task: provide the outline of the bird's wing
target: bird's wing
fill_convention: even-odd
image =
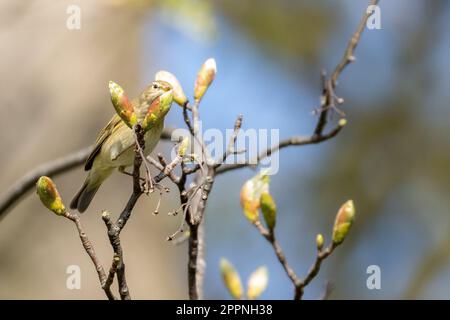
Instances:
[[[115,127],[122,121],[116,113],[109,122],[100,132],[96,140],[94,148],[87,159],[85,163],[85,171],[89,171],[92,167],[95,158],[98,154],[100,151],[102,146],[105,141],[111,134],[114,130]]]

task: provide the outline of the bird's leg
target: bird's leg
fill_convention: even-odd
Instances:
[[[123,166],[119,166],[118,169],[119,172],[125,175],[133,177],[132,176],[134,175],[131,173],[126,171],[125,168],[127,167]],[[145,179],[144,178],[140,178],[140,180],[145,182]]]
[[[167,193],[167,189],[163,187],[160,183],[156,182],[152,176],[151,177],[150,164],[151,164],[147,158],[145,156],[142,148],[137,143],[139,152],[143,161],[146,173],[145,178],[144,192],[147,194],[152,193],[154,190],[156,188],[162,192],[163,189]]]
[[[126,175],[131,176],[133,176],[133,174],[129,172],[128,173],[125,169],[127,168],[124,166],[119,166],[118,169],[119,172]]]
[[[155,182],[152,177],[151,174],[148,162],[144,154],[144,151],[136,134],[135,136],[135,142],[136,146],[145,168],[146,173],[145,178],[144,189],[143,191],[147,194],[152,193],[154,190]]]
[[[165,189],[162,185],[155,181],[151,175],[150,166],[150,162],[147,158],[144,153],[144,146],[145,142],[141,139],[143,139],[142,133],[138,134],[137,132],[134,136],[135,138],[135,143],[138,152],[143,164],[144,164],[146,174],[144,180],[145,182],[143,186],[143,192],[147,194],[152,193],[156,187],[161,193],[162,195],[163,190],[167,192],[168,192],[166,187]]]

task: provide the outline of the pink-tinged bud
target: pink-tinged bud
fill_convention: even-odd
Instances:
[[[213,81],[217,72],[216,62],[213,58],[209,58],[203,65],[197,75],[197,78],[195,83],[194,92],[194,98],[198,103],[202,98],[206,91]]]
[[[353,223],[355,215],[355,209],[354,204],[352,200],[348,200],[347,202],[342,205],[337,214],[334,225],[333,230],[332,240],[335,245],[341,244],[344,240],[349,230]]]
[[[151,102],[151,104],[147,111],[147,112],[141,124],[142,127],[145,132],[147,131],[164,118],[170,109],[173,101],[173,92],[172,88],[170,84],[166,82],[165,92]]]
[[[137,118],[132,105],[125,93],[123,89],[116,83],[112,81],[109,81],[109,87],[111,98],[112,103],[116,112],[119,116],[130,128],[137,123]]]
[[[171,73],[167,71],[159,71],[155,76],[155,80],[160,80],[168,82],[172,87],[173,93],[173,99],[178,105],[183,106],[187,101],[186,95],[185,94],[180,83],[176,77]]]
[[[58,191],[54,183],[50,178],[45,176],[41,176],[38,180],[36,184],[36,190],[39,197],[44,206],[53,212],[57,215],[63,215],[67,212]]]
[[[249,278],[247,284],[247,296],[249,300],[257,299],[264,291],[267,287],[268,283],[268,271],[266,267],[265,266],[261,266],[252,273]]]
[[[276,222],[276,214],[277,216],[276,204],[272,197],[269,193],[262,193],[261,196],[260,200],[261,210],[263,214],[264,219],[269,230],[273,230],[275,226]]]
[[[261,194],[269,192],[269,176],[264,172],[262,172],[257,175],[251,179],[245,182],[241,190],[240,199],[241,205],[243,209],[245,217],[252,223],[256,223],[259,219],[259,209],[261,205]]]
[[[220,264],[221,275],[224,283],[231,295],[236,299],[241,299],[243,294],[243,288],[240,277],[238,273],[235,269],[232,264],[225,259],[221,259]]]

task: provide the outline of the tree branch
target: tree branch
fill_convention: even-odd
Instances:
[[[160,157],[160,172],[154,180],[156,184],[168,175],[179,188],[181,206],[185,211],[184,221],[189,227],[188,278],[189,296],[192,300],[202,298],[202,282],[204,270],[203,251],[204,246],[203,225],[206,205],[217,174],[249,166],[256,166],[261,160],[286,147],[319,143],[335,137],[345,125],[345,120],[341,119],[336,127],[327,133],[323,133],[326,126],[329,110],[343,103],[343,99],[336,96],[335,91],[340,74],[354,59],[354,53],[370,14],[365,13],[349,42],[342,58],[328,79],[323,72],[322,79],[322,102],[320,108],[320,114],[314,132],[310,137],[294,136],[282,141],[278,144],[263,151],[252,161],[239,164],[223,164],[228,156],[236,152],[235,147],[238,132],[242,124],[242,115],[237,119],[234,128],[234,132],[220,163],[213,162],[208,153],[204,142],[199,135],[199,99],[192,106],[187,103],[183,106],[183,115],[185,123],[194,139],[201,146],[201,153],[196,165],[187,169],[181,161],[182,170],[179,178],[171,172],[182,159],[166,164],[164,159]],[[78,216],[67,213],[66,217],[75,222],[83,245],[95,265],[102,287],[109,299],[114,299],[110,289],[115,275],[117,275],[121,299],[129,299],[130,296],[125,276],[125,265],[123,261],[123,252],[120,242],[120,234],[131,215],[137,201],[144,192],[141,187],[140,166],[145,159],[143,152],[145,146],[141,126],[135,126],[136,143],[133,175],[133,191],[125,207],[115,223],[111,219],[109,213],[104,212],[102,217],[108,230],[108,235],[114,254],[108,277],[96,256],[93,248],[82,228]],[[29,190],[41,175],[55,176],[82,164],[90,153],[91,148],[86,148],[67,156],[47,163],[30,172],[15,183],[0,200],[0,218]],[[303,289],[319,272],[322,261],[330,255],[335,247],[331,245],[323,251],[319,249],[315,262],[304,280],[300,279],[289,265],[283,252],[272,231],[268,231],[260,224],[255,224],[259,231],[271,244],[278,259],[295,287],[295,299],[302,299]],[[195,183],[186,188],[187,176],[196,172]],[[161,139],[167,139],[171,137],[172,130],[166,128]],[[371,5],[377,5],[379,0],[371,0]],[[150,182],[152,178],[148,173],[146,179]]]
[[[254,223],[254,224],[257,229],[260,233],[271,245],[280,263],[291,281],[296,288],[300,283],[301,281],[293,270],[288,263],[284,253],[274,234],[273,230],[269,231],[258,221]]]
[[[304,291],[304,287],[306,287],[317,275],[319,273],[322,261],[326,259],[333,252],[336,247],[336,245],[332,242],[326,249],[322,250],[318,250],[314,264],[311,267],[308,273],[304,279],[300,281],[296,287],[296,292],[294,300],[295,299],[301,299],[303,295]]]
[[[6,215],[13,207],[26,193],[34,188],[36,182],[40,176],[47,176],[54,177],[59,175],[84,164],[92,149],[92,147],[86,147],[68,155],[45,163],[32,170],[16,181],[0,198],[0,219],[4,218]],[[170,140],[173,129],[171,128],[165,128],[161,136],[161,139]]]
[[[327,79],[325,74],[323,72],[323,95],[322,104],[320,107],[320,116],[314,132],[317,135],[321,135],[326,124],[329,110],[334,108],[335,104],[342,104],[345,100],[336,96],[334,92],[338,82],[338,79],[344,69],[356,59],[354,53],[363,32],[366,26],[367,21],[371,14],[366,10],[356,30],[348,43],[343,56],[331,75],[331,78]],[[371,0],[369,5],[377,5],[380,0]]]
[[[108,285],[108,280],[105,272],[101,263],[96,254],[93,246],[83,228],[78,214],[74,213],[65,212],[64,217],[74,222],[77,228],[78,233],[83,246],[86,252],[91,259],[94,265],[98,275],[101,286],[105,292],[105,293],[109,300],[114,300],[116,299],[110,289],[110,285]]]
[[[91,151],[92,147],[87,147],[63,157],[45,163],[32,170],[16,181],[2,196],[0,200],[0,218],[3,218],[10,209],[30,190],[34,188],[37,180],[42,176],[55,176],[68,171],[81,165],[84,163]]]
[[[324,71],[322,73],[323,91],[322,104],[320,108],[320,115],[313,135],[309,137],[293,137],[283,141],[277,145],[263,152],[252,162],[241,164],[235,164],[221,167],[217,171],[218,174],[231,170],[248,166],[252,163],[259,163],[262,159],[283,148],[293,145],[302,145],[321,142],[334,137],[343,127],[346,123],[345,119],[341,119],[335,128],[327,134],[322,134],[327,122],[327,115],[330,109],[335,108],[335,104],[343,104],[343,99],[336,96],[334,90],[337,84],[338,77],[348,64],[355,60],[354,52],[362,33],[371,14],[366,11],[355,32],[351,38],[348,44],[343,57],[328,80]],[[327,258],[336,248],[336,244],[333,241],[326,249],[318,248],[315,261],[304,279],[300,279],[289,265],[283,252],[281,247],[276,240],[273,230],[267,230],[258,220],[254,225],[265,239],[271,244],[278,259],[294,286],[295,290],[294,299],[298,300],[303,297],[304,289],[318,274],[323,260]],[[379,0],[372,0],[370,5],[374,5],[378,4]]]
[[[125,265],[123,257],[123,251],[120,240],[120,234],[129,219],[137,201],[144,192],[141,186],[140,167],[145,160],[143,151],[145,147],[144,134],[145,134],[140,125],[137,125],[133,128],[136,139],[135,154],[132,177],[133,177],[133,191],[124,209],[119,216],[115,223],[111,219],[110,215],[107,211],[103,211],[102,218],[107,228],[109,240],[114,252],[114,256],[108,277],[105,281],[104,287],[109,289],[113,281],[115,273],[116,273],[119,286],[119,292],[122,300],[127,300],[131,299],[125,275]],[[158,183],[171,173],[171,171],[175,168],[176,164],[171,163],[163,168],[163,170],[154,178],[154,182]]]
[[[307,136],[294,136],[281,141],[281,142],[274,146],[263,151],[254,159],[250,161],[245,163],[229,164],[225,164],[221,166],[217,169],[217,174],[221,174],[229,171],[246,167],[251,166],[256,166],[265,158],[270,156],[274,153],[284,148],[291,146],[298,146],[319,143],[330,139],[336,136],[342,129],[346,123],[345,121],[341,121],[338,125],[327,134],[323,134]]]

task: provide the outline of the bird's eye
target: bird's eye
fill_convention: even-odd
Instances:
[[[158,87],[157,84],[154,84],[153,86],[153,90],[154,88],[155,90],[159,88]]]

